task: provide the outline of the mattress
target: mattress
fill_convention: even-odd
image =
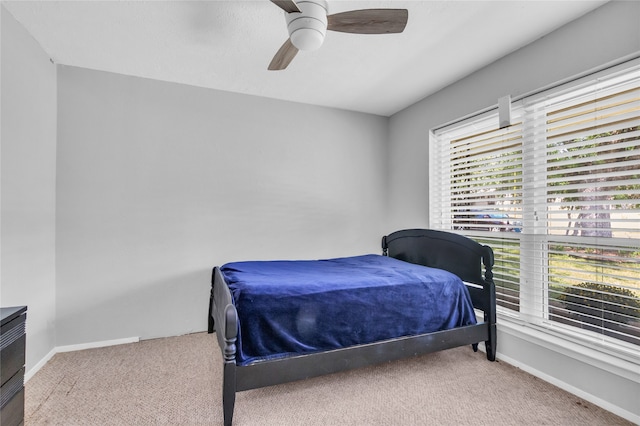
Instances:
[[[469,293],[465,285],[456,275],[443,270],[412,264],[389,257],[371,254],[359,256],[319,260],[250,261],[224,264],[220,269],[230,289],[238,314],[239,324],[236,361],[237,365],[245,365],[266,360],[343,348],[345,347],[476,324],[476,319]]]

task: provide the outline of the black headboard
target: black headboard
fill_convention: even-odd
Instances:
[[[449,232],[424,229],[409,229],[394,232],[382,238],[382,244],[383,254],[401,260],[422,265],[446,270],[459,276],[463,281],[483,285],[488,282],[494,283],[492,269],[494,262],[493,250],[488,246],[483,245],[465,236]]]

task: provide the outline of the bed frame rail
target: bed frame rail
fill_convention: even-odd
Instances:
[[[473,341],[479,342],[488,339],[487,329],[481,325],[472,325],[454,329],[415,336],[404,337],[323,352],[316,353],[259,363],[237,368],[237,390],[241,391],[295,381],[402,359],[452,348],[465,345]]]

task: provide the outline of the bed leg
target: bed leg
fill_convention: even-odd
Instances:
[[[496,357],[497,339],[496,312],[495,303],[495,299],[493,299],[493,303],[491,303],[490,308],[485,314],[485,320],[488,324],[488,339],[485,343],[487,359],[490,361],[495,361]]]
[[[489,282],[487,288],[489,296],[488,304],[485,310],[485,321],[488,325],[488,339],[485,343],[487,358],[490,361],[495,361],[496,357],[497,341],[497,329],[496,325],[497,321],[497,310],[495,284],[492,279],[492,274],[489,266],[487,266],[487,273]]]
[[[474,352],[477,352],[478,350],[478,343],[474,343],[473,345],[472,343],[472,348]]]
[[[214,268],[212,273],[211,284],[208,315],[208,333],[210,334],[215,331],[215,327],[214,312],[213,312],[215,300],[214,299],[214,290],[215,274],[216,268]]]
[[[485,342],[487,358],[490,361],[495,361],[496,357],[497,335],[496,329],[496,325],[492,324],[489,328],[489,340]]]
[[[224,361],[223,368],[223,404],[224,426],[231,426],[233,417],[236,393],[236,345],[238,325],[237,320],[237,313],[234,305],[228,304],[225,308],[223,322],[220,332],[224,332],[224,338],[223,357]]]
[[[231,426],[233,418],[236,391],[235,387],[236,383],[236,367],[235,362],[225,362],[223,376],[223,404],[224,426]]]
[[[213,287],[213,282],[212,285],[209,303],[208,316],[208,333],[210,334],[214,332],[215,330],[215,324],[213,314],[214,299],[213,292],[214,294]]]

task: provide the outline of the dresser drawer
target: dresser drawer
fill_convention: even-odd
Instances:
[[[24,388],[21,388],[21,390],[11,398],[11,399],[2,409],[0,413],[0,424],[3,426],[17,426],[23,424],[24,414]]]
[[[25,365],[25,348],[26,344],[25,325],[25,315],[21,315],[8,323],[2,326],[1,330],[0,345],[0,383],[3,384],[9,380],[13,375]]]

